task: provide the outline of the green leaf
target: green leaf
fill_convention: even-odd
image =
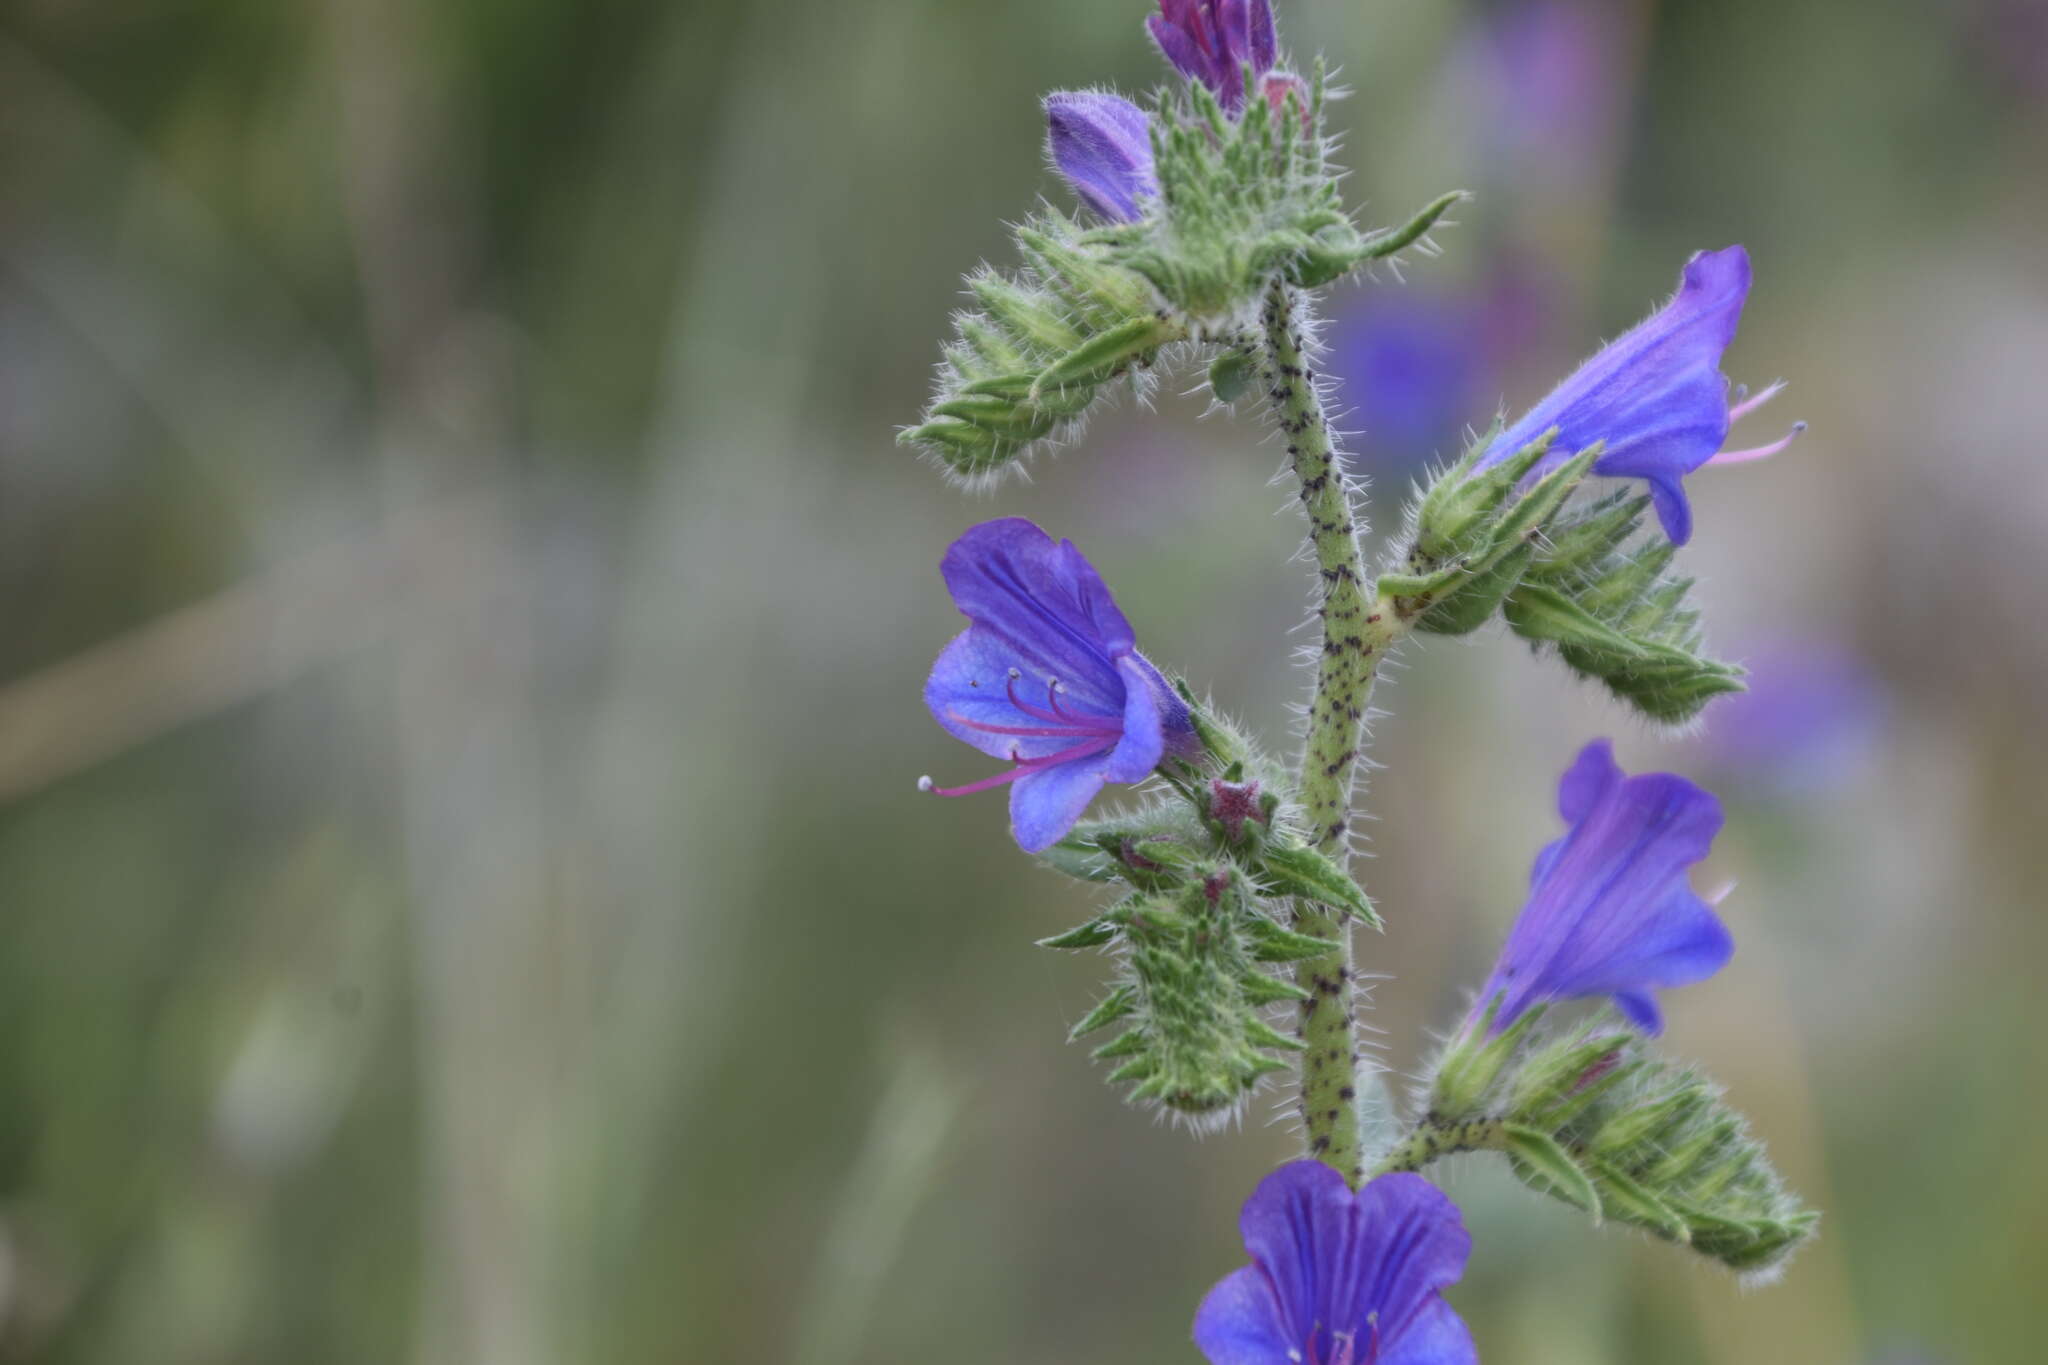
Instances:
[[[1531,640],[1609,654],[1624,660],[1644,655],[1643,646],[1611,628],[1562,593],[1534,583],[1524,582],[1503,604],[1504,615],[1517,634]]]
[[[1055,949],[1076,950],[1097,947],[1110,942],[1118,936],[1121,928],[1107,918],[1097,918],[1064,933],[1036,941],[1038,946]]]
[[[1616,1219],[1646,1228],[1669,1240],[1685,1244],[1691,1240],[1691,1229],[1680,1215],[1638,1183],[1605,1162],[1593,1161],[1590,1166],[1600,1190],[1604,1212]]]
[[[1519,1175],[1528,1183],[1589,1212],[1597,1226],[1601,1219],[1602,1206],[1599,1193],[1586,1173],[1554,1138],[1540,1130],[1517,1124],[1505,1126],[1505,1146]]]
[[[1282,927],[1263,916],[1255,914],[1247,917],[1246,928],[1254,956],[1259,961],[1273,963],[1307,960],[1327,955],[1337,946],[1333,941],[1296,933]]]
[[[1127,983],[1118,986],[1068,1032],[1068,1040],[1074,1041],[1131,1015],[1136,1009],[1137,988]]]
[[[1294,896],[1348,911],[1375,929],[1384,928],[1367,895],[1338,863],[1302,842],[1278,839],[1260,851],[1256,871],[1261,881],[1278,894]]]

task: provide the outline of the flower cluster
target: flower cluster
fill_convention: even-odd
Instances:
[[[1354,499],[1324,411],[1302,302],[1320,286],[1420,240],[1458,196],[1444,195],[1405,227],[1364,236],[1344,209],[1329,156],[1321,67],[1307,85],[1284,68],[1270,0],[1162,0],[1145,27],[1182,82],[1151,113],[1108,91],[1057,92],[1045,99],[1050,159],[1098,223],[1046,210],[1016,233],[1026,269],[977,275],[926,424],[906,434],[960,476],[979,479],[1078,424],[1101,389],[1207,346],[1211,391],[1224,404],[1256,392],[1269,403],[1308,517],[1322,637],[1303,759],[1292,776],[1137,650],[1136,631],[1094,565],[1072,544],[1014,516],[973,526],[944,552],[943,579],[969,626],[938,654],[923,699],[941,728],[1008,767],[936,794],[955,797],[1008,786],[1013,839],[1058,872],[1116,889],[1121,899],[1044,946],[1115,954],[1117,978],[1069,1037],[1119,1027],[1093,1054],[1132,1098],[1206,1131],[1225,1124],[1272,1072],[1297,1069],[1308,1157],[1270,1173],[1244,1205],[1240,1228],[1248,1258],[1200,1303],[1192,1335],[1212,1365],[1475,1365],[1477,1346],[1447,1298],[1472,1248],[1459,1208],[1419,1170],[1454,1152],[1496,1152],[1524,1185],[1751,1274],[1774,1270],[1816,1222],[1782,1186],[1745,1123],[1704,1075],[1654,1054],[1665,1025],[1659,993],[1708,980],[1732,959],[1732,935],[1690,882],[1724,823],[1718,799],[1678,773],[1625,773],[1606,739],[1583,746],[1556,788],[1563,833],[1535,854],[1526,896],[1490,972],[1430,1068],[1406,1130],[1374,1150],[1360,1120],[1350,929],[1381,920],[1345,864],[1353,782],[1375,670],[1409,633],[1464,634],[1497,619],[1652,722],[1685,722],[1742,685],[1741,669],[1704,656],[1688,580],[1666,571],[1695,528],[1683,480],[1703,467],[1775,455],[1800,431],[1751,449],[1725,449],[1732,425],[1780,392],[1732,390],[1720,367],[1752,287],[1749,254],[1739,245],[1692,256],[1673,298],[1421,489],[1382,573],[1368,575],[1357,541]],[[1448,377],[1414,406],[1424,424],[1484,381],[1453,338],[1409,329],[1436,349],[1418,358],[1404,341],[1367,368]],[[1109,785],[1144,788],[1134,806],[1082,819]],[[1273,1006],[1300,1011],[1292,1036],[1274,1027]]]

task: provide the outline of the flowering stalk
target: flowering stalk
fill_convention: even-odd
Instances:
[[[1339,466],[1315,379],[1305,363],[1295,292],[1278,280],[1268,290],[1263,316],[1264,378],[1275,418],[1285,435],[1290,465],[1298,480],[1320,584],[1321,648],[1297,788],[1317,851],[1341,858],[1349,828],[1353,781],[1366,711],[1380,658],[1407,628],[1400,614],[1368,592],[1354,509],[1345,475]],[[1296,930],[1336,944],[1328,953],[1298,963],[1295,983],[1311,997],[1302,1003],[1300,1111],[1311,1153],[1356,1185],[1363,1173],[1352,1001],[1352,956],[1348,926],[1342,913],[1313,902],[1297,902]]]
[[[1425,1121],[1384,1153],[1373,1166],[1373,1175],[1403,1172],[1418,1172],[1438,1159],[1462,1153],[1487,1150],[1505,1150],[1507,1143],[1507,1123],[1501,1119],[1481,1117],[1454,1121],[1450,1120]]]

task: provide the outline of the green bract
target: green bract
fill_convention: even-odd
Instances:
[[[1694,1068],[1677,1066],[1653,1054],[1639,1033],[1604,1016],[1571,1029],[1543,1030],[1539,1007],[1495,1038],[1487,1038],[1483,1020],[1454,1039],[1439,1059],[1429,1086],[1428,1117],[1389,1157],[1389,1166],[1410,1168],[1456,1150],[1501,1150],[1524,1183],[1607,1219],[1627,1223],[1747,1273],[1776,1268],[1815,1228],[1819,1217],[1786,1191],[1743,1118],[1724,1103],[1721,1090]]]
[[[1149,281],[1164,306],[1197,339],[1230,339],[1255,323],[1260,300],[1275,278],[1303,288],[1317,288],[1418,241],[1460,197],[1459,192],[1441,196],[1401,227],[1370,234],[1360,232],[1342,202],[1324,128],[1325,84],[1319,68],[1304,106],[1299,88],[1290,88],[1277,108],[1261,93],[1248,98],[1239,117],[1233,119],[1206,87],[1195,83],[1161,101],[1152,120],[1153,153],[1160,192],[1156,205],[1136,222],[1098,229],[1089,236],[1109,247],[1109,258]]]
[[[1444,194],[1399,228],[1361,234],[1342,205],[1322,128],[1324,93],[1319,73],[1305,104],[1294,89],[1277,110],[1261,96],[1233,120],[1203,85],[1161,96],[1150,123],[1160,191],[1136,222],[1087,229],[1051,208],[1033,215],[1012,234],[1024,264],[1014,271],[981,270],[966,281],[975,304],[955,316],[955,339],[946,345],[925,420],[901,436],[961,480],[980,481],[999,475],[1037,448],[1068,439],[1095,404],[1123,380],[1141,388],[1164,347],[1188,340],[1227,348],[1212,375],[1217,396],[1228,402],[1248,390],[1257,374],[1241,347],[1265,294],[1274,281],[1316,287],[1419,241],[1461,194]]]

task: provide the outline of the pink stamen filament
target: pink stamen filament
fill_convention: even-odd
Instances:
[[[1025,759],[1013,752],[1012,759],[1017,766],[979,781],[955,788],[928,788],[933,794],[949,797],[964,796],[993,788],[1060,764],[1102,752],[1112,746],[1102,737],[1042,757]]]
[[[1116,735],[1121,733],[1119,728],[1104,726],[1063,725],[1051,727],[1019,727],[995,725],[976,721],[949,710],[948,716],[959,723],[980,732],[1009,736],[1032,737],[1066,737],[1080,735]]]
[[[1786,382],[1781,380],[1773,383],[1754,395],[1738,401],[1730,410],[1728,415],[1731,425],[1749,413],[1759,408],[1768,402],[1784,389]]]
[[[1024,702],[1016,693],[1017,674],[1013,673],[1006,685],[1007,696],[1012,705],[1028,716],[1055,724],[1069,726],[1079,730],[1120,730],[1121,724],[1116,718],[1067,712],[1060,706],[1057,680],[1049,679],[1047,685],[1050,710]]]
[[[1806,423],[1802,421],[1795,424],[1787,434],[1779,440],[1763,446],[1731,451],[1723,450],[1706,461],[1710,465],[1721,465],[1742,463],[1763,459],[1778,454],[1791,445],[1806,428]]]

